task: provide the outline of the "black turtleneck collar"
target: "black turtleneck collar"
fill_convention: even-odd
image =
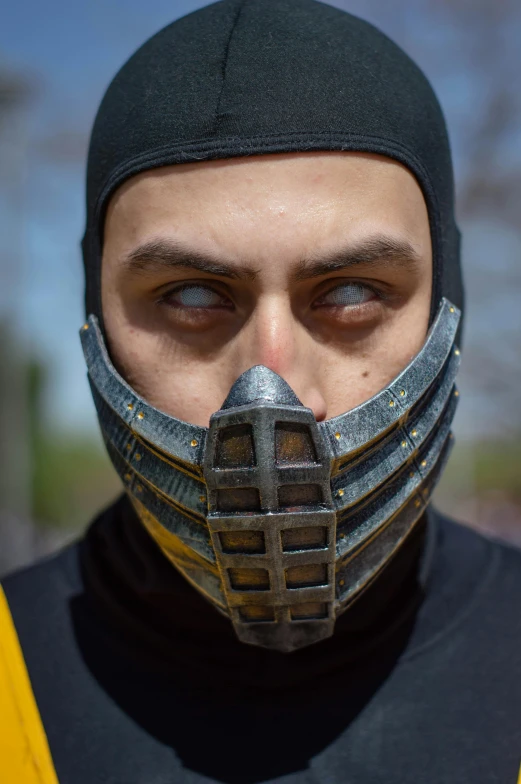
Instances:
[[[468,750],[477,738],[493,738],[498,754],[498,771],[513,770],[518,761],[503,742],[511,734],[516,707],[516,673],[512,674],[519,623],[508,599],[519,591],[519,556],[435,514],[420,523],[411,539],[367,592],[339,620],[333,638],[287,655],[245,645],[236,640],[230,623],[192,589],[167,561],[132,512],[129,503],[122,498],[93,523],[83,540],[51,559],[3,582],[59,776],[62,781],[218,781],[230,784],[259,784],[266,781],[345,781],[346,771],[357,780],[422,781],[426,744],[441,731],[450,756],[428,754],[429,781],[446,781],[455,770],[462,781],[476,780],[476,768],[468,764]],[[483,677],[483,657],[492,664]],[[77,572],[79,554],[83,576]]]
[[[123,497],[92,524],[82,545],[82,563],[87,595],[108,631],[108,644],[117,648],[123,658],[161,675],[183,672],[187,678],[191,672],[200,684],[216,684],[215,672],[219,673],[218,681],[224,688],[268,692],[275,690],[299,689],[304,684],[323,687],[347,667],[355,667],[377,653],[380,665],[390,666],[406,642],[423,595],[421,565],[426,563],[426,519],[422,520],[396,556],[372,585],[337,621],[333,637],[310,647],[287,654],[246,645],[237,640],[231,623],[200,596],[172,566],[140,523],[127,498]]]

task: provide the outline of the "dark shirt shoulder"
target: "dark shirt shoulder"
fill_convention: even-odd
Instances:
[[[147,660],[129,656],[116,644],[119,632],[101,619],[85,588],[81,564],[82,542],[73,544],[54,557],[12,575],[3,581],[61,784],[123,781],[127,784],[166,784],[170,782],[256,782],[284,780],[285,784],[310,783],[405,784],[516,783],[521,759],[521,551],[439,517],[432,548],[425,558],[425,596],[411,623],[399,632],[399,642],[388,636],[366,655],[335,672],[334,685],[318,680],[267,694],[245,695],[219,688],[220,672],[212,670],[202,689],[200,669],[192,668],[193,652],[177,661],[171,679]],[[338,651],[317,645],[313,655],[333,650],[338,668]],[[180,654],[185,642],[179,637]]]

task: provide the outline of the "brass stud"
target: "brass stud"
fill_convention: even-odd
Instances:
[[[343,579],[339,581],[339,585],[342,586],[346,583],[345,582]]]
[[[427,462],[428,461],[424,460],[421,463],[422,468],[427,466]]]
[[[343,489],[339,489],[337,492],[337,494],[340,498],[341,497],[344,495],[344,491]]]
[[[192,447],[196,447],[198,445],[198,441],[196,439],[192,439],[192,442],[191,440],[190,444]]]
[[[456,356],[459,356],[460,355],[460,351],[459,349],[455,349],[455,352],[454,352]]]
[[[455,308],[451,306],[449,310],[450,310],[451,313],[454,313],[455,312]]]
[[[137,493],[141,493],[143,489],[141,485],[137,485],[136,487],[136,491]]]
[[[394,400],[390,400],[389,402],[389,406],[392,407],[395,405]]]
[[[82,328],[84,330],[82,331],[87,331],[89,328],[89,324],[87,323],[85,323]]]
[[[407,441],[403,440],[401,443],[401,446],[404,448],[408,447],[407,446]]]
[[[137,461],[141,460],[141,456],[142,457],[140,453],[136,453],[135,456],[134,455],[136,461]]]
[[[335,437],[338,441],[341,437],[341,434],[338,432],[335,433]]]
[[[454,396],[457,397],[459,397],[459,391],[457,390],[454,391]]]
[[[137,417],[139,420],[143,420],[144,418],[144,414],[143,412],[139,412],[137,416]]]
[[[130,403],[127,405],[127,409],[130,411],[133,410],[134,407],[132,403]]]
[[[200,502],[204,503],[206,501],[206,497],[204,495],[200,495],[199,498]]]
[[[130,451],[132,447],[131,443],[129,443],[126,445],[126,449],[129,451]]]
[[[124,475],[124,479],[127,481],[130,481],[132,477],[133,476],[129,473],[128,473]]]
[[[418,508],[421,506],[421,501],[418,499],[416,499],[415,502],[415,507]]]
[[[340,533],[339,538],[343,539],[344,537],[345,539],[345,535],[344,533]]]
[[[416,472],[412,471],[409,474],[410,479],[415,477],[415,473]]]
[[[406,393],[404,389],[400,390],[400,393],[399,393],[401,397],[404,397]]]
[[[411,436],[414,437],[418,436],[417,435],[417,430],[415,429],[414,428],[411,432]]]

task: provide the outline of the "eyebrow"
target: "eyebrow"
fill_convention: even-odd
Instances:
[[[334,251],[328,254],[311,255],[299,262],[292,275],[293,280],[298,281],[319,277],[348,268],[359,266],[401,268],[412,271],[421,264],[421,257],[409,242],[384,235],[378,235],[361,242]],[[161,238],[149,240],[138,246],[123,258],[122,262],[130,272],[146,274],[155,272],[158,268],[165,267],[169,269],[194,269],[200,272],[231,279],[247,279],[253,282],[258,276],[260,271],[247,266],[227,263],[209,254],[192,249],[176,240]]]
[[[299,262],[295,275],[295,280],[303,280],[321,276],[348,268],[359,266],[395,268],[401,268],[412,271],[421,264],[421,256],[408,241],[382,235],[378,235],[361,242],[319,257],[312,256]]]
[[[201,272],[232,279],[238,279],[245,278],[253,281],[258,276],[258,271],[245,266],[228,264],[208,254],[189,248],[176,240],[160,238],[147,241],[131,251],[122,261],[129,271],[137,273],[147,273],[156,271],[158,267],[165,267],[169,269],[184,268],[194,269]]]

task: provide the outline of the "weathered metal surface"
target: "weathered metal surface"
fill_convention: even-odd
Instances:
[[[288,652],[332,635],[335,618],[348,607],[383,569],[422,516],[451,447],[450,427],[458,399],[454,383],[461,356],[454,343],[460,312],[444,298],[422,350],[390,384],[365,403],[339,417],[319,423],[282,378],[263,366],[255,366],[238,378],[220,410],[213,415],[209,429],[194,426],[155,409],[138,396],[113,368],[95,317],[80,331],[95,403],[108,452],[141,519],[170,560],[203,595],[230,618],[241,641]]]

